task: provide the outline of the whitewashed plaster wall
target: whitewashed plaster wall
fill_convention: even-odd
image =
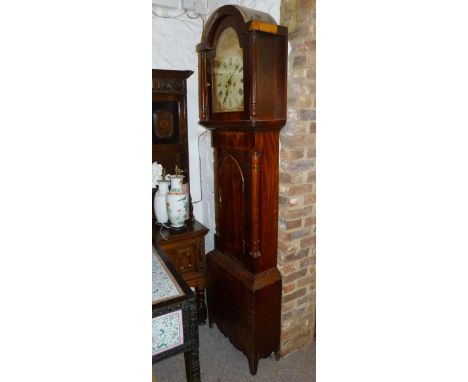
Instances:
[[[198,66],[196,50],[196,46],[200,41],[202,30],[202,18],[190,19],[185,15],[175,18],[184,12],[180,10],[169,10],[158,7],[153,4],[152,33],[152,68],[159,69],[191,70],[195,73],[188,79],[187,86],[188,130],[189,152],[190,188],[194,209],[194,216],[211,230],[206,238],[206,252],[214,249],[214,242],[213,235],[215,231],[213,178],[213,151],[211,147],[211,134],[203,127],[198,125]],[[225,4],[236,4],[268,13],[273,16],[278,24],[280,19],[280,8],[281,0],[234,0],[230,1],[218,0],[199,0],[207,10],[206,18],[214,10]],[[159,17],[155,14],[166,17]]]

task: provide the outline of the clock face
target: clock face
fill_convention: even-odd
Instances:
[[[213,74],[212,83],[212,99],[214,112],[223,112],[244,111],[244,68],[243,51],[240,47],[237,34],[233,28],[227,27],[220,35],[216,48],[216,54],[213,60],[212,70]]]

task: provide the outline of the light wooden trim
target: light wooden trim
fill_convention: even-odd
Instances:
[[[268,33],[277,34],[278,30],[278,25],[270,23],[264,22],[265,21],[252,20],[250,24],[249,30],[255,30]]]

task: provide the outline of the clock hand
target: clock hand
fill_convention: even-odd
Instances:
[[[228,81],[227,82],[228,86],[229,85],[231,84],[231,80],[233,76],[234,72],[232,72],[230,77]]]
[[[231,85],[231,82],[234,72],[231,72],[230,75],[230,77],[226,83],[225,88],[226,86],[225,95],[223,100],[223,104],[225,104],[228,96],[229,94],[229,89]]]

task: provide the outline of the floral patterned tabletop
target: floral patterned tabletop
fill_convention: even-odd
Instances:
[[[172,277],[170,273],[163,262],[159,257],[157,253],[153,247],[152,262],[152,299],[153,304],[156,303],[183,295],[183,293],[176,281]]]
[[[184,343],[183,318],[182,310],[181,309],[158,316],[152,318],[152,354],[156,355],[183,344]],[[152,296],[153,304],[172,299],[179,296],[183,295],[182,290],[158,254],[153,246],[152,259]]]

